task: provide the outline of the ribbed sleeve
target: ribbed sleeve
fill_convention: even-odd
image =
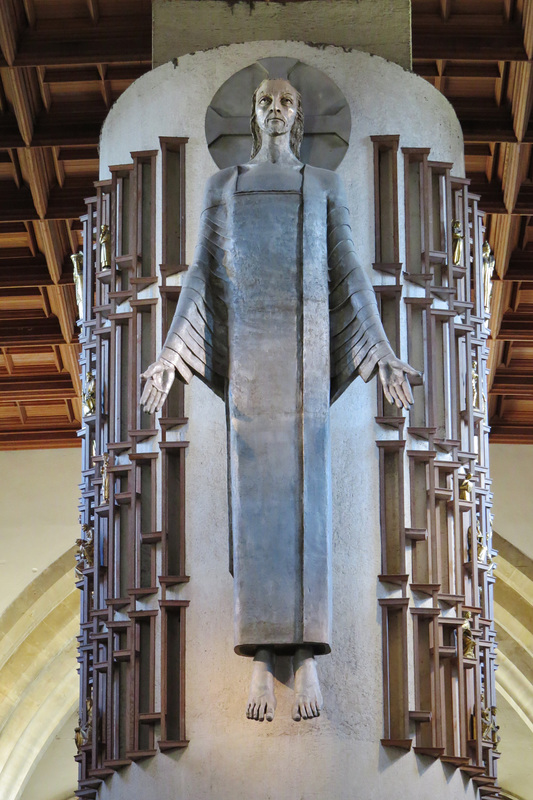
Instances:
[[[356,376],[360,375],[366,381],[370,380],[376,372],[379,358],[393,354],[380,318],[374,291],[368,277],[356,258],[349,218],[349,212],[344,202],[339,182],[328,203],[327,227],[328,247],[328,268],[330,295],[331,390],[331,402],[337,399]]]
[[[224,203],[204,209],[201,217],[199,237],[194,260],[185,277],[174,318],[163,348],[161,355],[173,364],[183,380],[189,381],[193,373],[197,375],[219,396],[224,397],[225,382],[228,371],[228,350],[227,309],[225,299],[226,268],[230,245],[226,230],[227,211]]]

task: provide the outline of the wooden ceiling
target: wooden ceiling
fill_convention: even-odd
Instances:
[[[84,198],[94,194],[93,182],[98,179],[98,143],[100,128],[112,103],[136,78],[151,68],[151,0],[0,0],[0,449],[77,446],[81,415],[75,294],[70,256],[81,248],[80,216],[84,211]]]
[[[111,103],[151,65],[151,0],[0,0],[0,449],[77,446],[81,412],[75,296],[70,255],[81,248],[81,228],[78,219],[98,177],[98,135]],[[533,0],[413,0],[413,69],[447,96],[457,113],[465,135],[467,172],[487,214],[487,234],[495,253],[497,266],[492,303],[489,409],[492,442],[533,442],[533,74]]]
[[[497,274],[494,278],[491,322],[489,408],[492,443],[533,443],[533,167],[532,156],[533,134],[533,80],[531,59],[533,54],[533,2],[529,0],[413,0],[413,68],[446,96],[454,107],[462,126],[465,140],[466,170],[474,191],[481,195],[481,206],[487,213],[487,236],[495,253]]]

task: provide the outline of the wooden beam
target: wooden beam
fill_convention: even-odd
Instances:
[[[56,176],[57,181],[58,185],[62,187],[64,183],[65,177],[65,170],[63,162],[59,159],[60,148],[58,147],[51,148],[53,156]]]
[[[21,25],[20,7],[16,0],[4,0],[0,4],[0,46],[7,65],[12,66],[17,52],[17,43],[19,36]]]
[[[49,287],[47,291],[50,301],[52,312],[57,315],[64,342],[71,345],[77,338],[76,319],[77,321],[77,307],[75,297],[75,290],[73,284]]]
[[[53,103],[49,112],[42,112],[36,120],[32,141],[33,146],[63,146],[84,145],[97,145],[99,141],[100,131],[108,111],[104,102],[82,101],[75,104],[69,103]]]
[[[34,257],[37,256],[38,250],[34,227],[32,221],[26,221],[23,223],[27,234],[28,245],[31,253]]]
[[[112,100],[110,82],[106,79],[107,65],[103,64],[98,64],[98,70],[101,80],[100,86],[103,99],[107,108],[111,107]]]
[[[20,258],[12,261],[0,258],[0,289],[4,290],[8,288],[18,289],[32,287],[47,286],[53,283],[45,258],[40,254],[35,257]]]
[[[531,216],[533,213],[533,186],[527,183],[523,183],[520,187],[514,208],[512,213]]]
[[[43,80],[46,84],[77,83],[98,83],[100,80],[100,75],[98,69],[98,64],[85,66],[75,67],[70,66],[66,67],[50,67],[42,68],[44,71]],[[107,79],[113,81],[132,82],[151,69],[151,65],[149,61],[144,63],[120,64],[106,64],[107,68]]]
[[[62,161],[85,161],[92,160],[96,162],[95,167],[95,181],[98,177],[98,162],[99,156],[97,147],[91,146],[92,147],[85,146],[75,147],[63,146],[59,148],[59,159]]]
[[[3,402],[30,398],[49,401],[54,400],[61,400],[75,397],[76,395],[69,373],[51,375],[25,376],[14,376],[0,377],[0,400]]]
[[[46,214],[53,172],[53,160],[49,152],[45,152],[43,148],[32,147],[19,150],[19,156],[21,164],[23,175],[29,185],[35,208],[39,217],[44,218]]]
[[[501,341],[533,342],[533,315],[529,313],[513,312],[507,312],[503,317],[498,333],[496,338]]]
[[[34,5],[33,0],[23,0],[24,8],[26,15],[27,21],[30,28],[34,27],[36,20],[35,8]]]
[[[17,149],[12,148],[8,150],[13,167],[13,178],[17,189],[21,188],[23,181],[21,167]]]
[[[48,426],[44,426],[39,427],[14,429],[9,431],[0,431],[0,451],[11,450],[47,449],[73,447],[81,447],[81,441],[77,435],[77,429],[78,425],[75,426],[60,428],[53,430]]]
[[[504,201],[501,183],[497,180],[490,183],[476,180],[479,177],[475,174],[471,176],[470,193],[480,195],[480,207],[485,213],[500,214],[506,214],[507,210]]]
[[[494,395],[509,395],[530,397],[533,402],[533,373],[529,370],[514,370],[505,368],[497,370],[489,394]]]
[[[511,108],[508,104],[497,106],[495,102],[484,98],[466,97],[449,97],[448,99],[454,108],[462,127],[465,141],[486,142],[516,142],[517,138],[514,131]]]
[[[413,63],[413,71],[421,77],[426,78],[434,78],[438,76],[438,71],[437,66],[435,61],[429,61],[419,60]]]
[[[44,79],[45,69],[44,67],[37,67],[36,71],[38,76],[39,84],[40,91],[43,105],[46,112],[49,112],[52,102],[52,98],[49,84],[45,83]]]
[[[90,178],[74,178],[66,177],[62,187],[56,186],[51,189],[47,210],[46,218],[50,220],[67,220],[76,219],[86,212],[86,208],[84,198],[94,195],[94,181]]]
[[[99,11],[98,0],[86,0],[87,5],[91,19],[95,25],[99,20]]]
[[[528,282],[533,281],[533,251],[515,250],[511,255],[508,268],[501,280],[508,281],[524,281]]]
[[[8,77],[11,99],[21,135],[24,141],[25,145],[29,146],[32,141],[35,119],[41,108],[41,102],[38,76],[35,69],[10,69]]]
[[[531,63],[517,63],[512,66],[514,73],[513,89],[511,98],[514,126],[518,139],[522,140],[526,135],[531,113],[533,101],[533,68]]]
[[[37,229],[42,251],[44,252],[52,281],[56,284],[61,280],[65,258],[68,252],[68,236],[63,223],[57,221],[43,220],[38,223]]]
[[[64,338],[57,317],[39,317],[32,319],[14,320],[0,321],[0,340],[3,346],[35,346],[64,344]]]
[[[82,388],[80,376],[80,371],[79,358],[81,351],[81,346],[77,343],[69,345],[62,345],[59,347],[61,358],[64,364],[65,368],[69,373],[78,399],[74,401],[74,406],[79,419],[81,419],[81,400]]]
[[[440,6],[441,16],[442,20],[446,21],[449,19],[451,11],[452,0],[440,0]]]
[[[449,21],[443,21],[435,15],[413,14],[412,34],[414,59],[438,59],[470,61],[524,61],[528,58],[524,44],[524,36],[521,26],[518,22],[490,21],[476,19],[469,19],[467,15],[456,16]]]
[[[36,26],[21,33],[15,56],[11,47],[7,52],[12,61],[11,66],[45,66],[78,65],[105,63],[151,61],[151,11],[149,3],[146,10],[141,13],[101,18],[97,24],[88,19],[70,17],[67,25],[63,19],[41,19]]]
[[[94,195],[94,181],[90,178],[75,178],[65,177],[64,187],[56,186],[51,187],[48,204],[43,218],[53,220],[77,220],[86,210],[83,198]],[[0,221],[7,222],[38,220],[39,216],[35,207],[30,187],[24,183],[18,190],[14,182],[3,181],[0,196]]]
[[[460,63],[448,62],[444,71],[444,77],[465,78],[491,79],[498,80],[501,75],[498,63],[490,62],[482,62]]]
[[[18,125],[17,119],[13,111],[9,109],[7,109],[0,114],[0,141],[3,148],[15,148],[24,147],[25,143],[21,135]]]
[[[516,424],[498,421],[499,422],[491,422],[491,428],[489,436],[490,443],[513,444],[533,444],[533,421],[530,425],[526,424]]]

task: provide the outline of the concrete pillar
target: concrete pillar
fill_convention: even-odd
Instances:
[[[277,0],[175,0],[153,0],[153,63],[154,67],[187,53],[233,43],[271,39],[303,41],[319,47],[334,45],[349,49],[353,48],[384,57],[399,64],[407,69],[411,69],[411,0],[303,0],[284,2]]]

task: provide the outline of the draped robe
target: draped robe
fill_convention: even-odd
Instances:
[[[393,355],[378,313],[374,290],[357,261],[340,177],[331,171],[305,166],[297,190],[255,187],[239,191],[239,166],[223,170],[208,181],[194,261],[184,280],[177,308],[161,355],[172,363],[186,383],[195,374],[226,402],[228,441],[228,491],[230,526],[230,567],[234,576],[236,653],[253,656],[258,647],[272,646],[279,652],[291,652],[298,646],[311,645],[316,653],[330,652],[331,600],[331,512],[329,406],[358,374],[367,382],[376,372],[379,358]]]

